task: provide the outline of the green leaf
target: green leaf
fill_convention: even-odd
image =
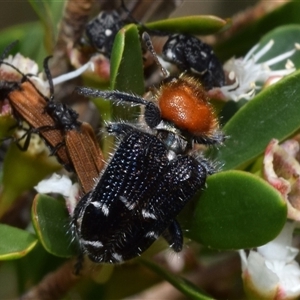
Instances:
[[[140,258],[139,261],[140,262],[145,266],[158,275],[167,281],[171,284],[186,296],[190,299],[201,300],[212,300],[213,298],[208,296],[203,292],[199,290],[199,288],[192,283],[182,277],[176,276],[162,268],[159,265],[155,264],[148,260]]]
[[[279,26],[289,24],[300,24],[299,11],[299,0],[293,0],[295,1],[290,1],[260,18],[252,24],[248,25],[245,29],[239,31],[228,39],[220,43],[214,47],[215,52],[221,60],[226,60],[234,56],[238,57],[243,55],[254,45],[259,41],[260,37],[268,32],[273,29]]]
[[[71,222],[64,202],[42,194],[38,194],[35,198],[32,207],[32,220],[37,235],[44,248],[50,253],[56,256],[63,257],[71,257],[77,253],[76,245],[73,239],[72,234]]]
[[[0,217],[4,214],[19,196],[25,191],[33,187],[41,180],[47,176],[62,168],[61,167],[54,157],[49,157],[46,148],[43,152],[33,154],[28,151],[21,151],[16,145],[16,143],[11,143],[4,159],[3,168],[3,181],[2,179],[3,186],[0,192]]]
[[[166,19],[148,23],[145,26],[150,29],[153,30],[163,31],[171,33],[179,33],[197,35],[203,35],[216,33],[218,31],[226,29],[230,24],[230,20],[224,20],[215,16],[205,15],[196,15],[194,16],[187,16],[175,18]],[[142,25],[140,29],[143,29]]]
[[[37,1],[35,0],[28,0],[31,5],[33,9],[36,13],[44,29],[45,34],[44,37],[45,46],[48,51],[50,51],[53,49],[54,37],[54,25],[52,21],[50,10],[49,2],[47,2],[44,0]]]
[[[65,3],[63,1],[49,0],[27,0],[30,4],[32,8],[33,9],[40,20],[41,23],[43,23],[47,24],[48,28],[48,29],[53,31],[57,30],[57,25],[61,18]]]
[[[228,121],[223,130],[228,137],[223,146],[218,149],[214,154],[217,160],[224,164],[223,170],[227,170],[235,168],[241,168],[251,162],[258,156],[263,153],[267,145],[273,137],[281,141],[295,132],[300,128],[300,120],[299,116],[300,106],[300,70],[283,79],[276,84],[265,89],[245,105]]]
[[[28,1],[37,15],[43,28],[44,32],[43,36],[45,48],[46,48],[48,53],[51,53],[54,47],[56,33],[57,29],[57,25],[62,14],[64,3],[63,1],[39,0],[40,1],[34,0],[28,0]]]
[[[247,103],[248,103],[248,100],[244,99],[241,99],[237,102],[231,100],[225,103],[225,104],[222,108],[220,115],[221,116],[219,121],[221,126],[224,127],[224,126],[232,117],[239,109]]]
[[[13,132],[12,127],[16,125],[16,121],[11,114],[5,114],[1,115],[0,113],[0,144],[2,139],[10,137],[12,133]],[[1,106],[3,104],[0,104],[0,110],[2,109]]]
[[[0,260],[9,260],[21,258],[31,251],[34,248],[38,241],[35,235],[23,230],[3,224],[0,224],[0,235],[1,239],[0,248]]]
[[[22,24],[8,28],[0,32],[1,37],[0,44],[0,53],[2,53],[5,48],[14,41],[18,40],[20,42],[12,49],[11,53],[15,53],[20,52],[23,56],[32,58],[32,60],[36,61],[41,67],[46,54],[43,44],[41,41],[43,38],[43,31],[41,26],[39,22],[28,23]]]
[[[285,202],[279,193],[263,180],[249,173],[238,171],[229,171],[219,173],[209,177],[207,181],[207,188],[203,191],[199,200],[196,205],[195,213],[191,221],[188,236],[197,241],[211,248],[227,250],[232,249],[252,248],[265,244],[277,236],[286,222],[287,210]]]
[[[111,89],[116,89],[121,91],[134,93],[140,95],[144,93],[143,65],[143,61],[141,48],[140,44],[139,35],[136,25],[130,24],[121,29],[117,34],[115,38],[114,45],[112,50],[111,61]]]
[[[295,49],[295,43],[300,40],[300,25],[292,24],[294,25],[288,25],[279,27],[275,29],[263,36],[263,37],[259,42],[259,48],[255,51],[256,53],[268,43],[272,40],[274,41],[274,44],[270,50],[257,61],[259,62],[263,62],[275,57],[288,51]],[[294,64],[297,69],[300,67],[300,51],[296,51],[293,55],[289,57],[289,58]],[[285,69],[286,59],[276,64],[272,65],[272,70]]]
[[[121,29],[117,34],[114,41],[111,58],[111,89],[141,95],[144,93],[144,85],[143,62],[142,54],[138,31],[136,25],[130,24]],[[113,119],[127,119],[131,116],[136,115],[137,107],[133,107],[120,105],[121,106],[113,106]]]

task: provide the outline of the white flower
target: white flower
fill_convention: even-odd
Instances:
[[[30,59],[25,57],[19,53],[18,52],[15,56],[9,55],[4,61],[14,66],[24,74],[31,74],[37,76],[38,74],[38,67],[37,63]],[[1,69],[6,69],[10,71],[11,71],[10,67],[7,65],[3,64],[2,66],[1,64]],[[21,74],[17,73],[18,76],[21,76],[19,75]]]
[[[54,173],[50,178],[40,181],[37,186],[34,187],[37,192],[40,193],[46,194],[50,193],[61,194],[66,200],[66,204],[70,215],[72,216],[74,210],[77,204],[79,197],[80,189],[78,183],[72,184],[72,182],[69,177],[68,177],[64,175],[59,175]]]
[[[292,247],[292,237],[295,225],[295,223],[287,222],[280,234],[272,241],[263,246],[257,248],[257,252],[251,250],[247,256],[245,250],[239,250],[242,263],[242,274],[245,290],[250,299],[274,299],[278,300],[291,299],[297,299],[300,295],[300,271],[299,264],[294,260],[300,250]]]
[[[49,84],[48,80],[44,80],[42,73],[38,73],[38,67],[37,63],[30,59],[25,57],[19,53],[14,56],[10,55],[5,59],[3,61],[8,64],[0,64],[0,76],[2,80],[11,81],[18,81],[22,78],[22,74],[30,74],[30,80],[43,95],[49,96]],[[89,69],[94,70],[94,61],[90,61],[85,64],[79,68],[75,70],[52,79],[54,86],[77,77],[79,76]],[[8,65],[9,64],[13,66],[17,69],[15,69]],[[19,70],[20,72],[16,71]]]
[[[287,59],[286,68],[281,70],[272,70],[271,66],[290,57],[295,53],[296,49],[286,52],[266,61],[258,63],[257,61],[271,49],[274,44],[273,39],[262,48],[257,53],[253,53],[259,48],[259,44],[255,45],[247,54],[244,58],[237,58],[239,59],[232,58],[224,64],[224,69],[228,74],[228,79],[234,83],[219,88],[225,98],[237,101],[242,98],[249,100],[254,97],[256,89],[261,88],[256,85],[258,83],[264,84],[269,79],[275,77],[280,78],[289,74],[295,71],[293,63]]]
[[[11,82],[16,81],[20,81],[22,78],[22,74],[30,74],[33,81],[36,85],[38,89],[42,89],[42,93],[44,90],[44,82],[42,79],[41,74],[38,74],[38,67],[37,63],[30,59],[25,57],[19,53],[14,56],[10,55],[5,59],[3,60],[4,64],[0,62],[0,76],[3,81],[9,81]],[[19,70],[20,72],[16,71]]]

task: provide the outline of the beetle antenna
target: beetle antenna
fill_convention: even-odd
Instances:
[[[148,50],[152,55],[156,63],[160,68],[162,73],[165,78],[169,77],[169,72],[164,68],[160,62],[159,63],[158,57],[155,51],[153,44],[149,35],[147,32],[143,32],[142,37],[143,40]]]
[[[13,48],[14,48],[19,41],[17,40],[13,42],[6,47],[2,53],[0,57],[0,61],[3,61],[8,54],[11,50]]]
[[[53,100],[54,94],[54,86],[52,77],[49,67],[48,63],[50,58],[52,58],[52,56],[49,56],[45,58],[44,61],[43,65],[45,74],[49,84],[50,94],[50,99]]]

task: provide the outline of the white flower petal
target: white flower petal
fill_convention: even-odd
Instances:
[[[53,174],[50,178],[40,181],[37,186],[35,186],[36,191],[39,193],[45,193],[43,194],[52,193],[57,193],[62,195],[65,197],[69,197],[72,192],[72,182],[67,176],[63,175]]]
[[[256,62],[264,55],[272,48],[274,44],[274,40],[270,40],[265,46],[254,55],[254,61]],[[260,44],[256,45],[259,46],[259,45]]]
[[[64,74],[53,79],[53,84],[54,86],[66,81],[70,80],[79,76],[87,70],[90,69],[93,71],[94,71],[94,63],[91,61],[89,61],[89,62],[85,64],[79,68],[73,71],[66,74]]]
[[[245,288],[249,296],[256,298],[271,299],[296,299],[300,294],[300,271],[299,264],[294,259],[298,252],[298,249],[291,247],[292,241],[292,237],[295,226],[295,224],[291,222],[287,222],[279,235],[274,240],[263,246],[258,248],[257,252],[251,250],[246,258],[246,251],[239,251],[241,257],[243,274],[242,274]]]
[[[248,260],[246,254],[247,253],[243,250],[240,250],[238,251],[241,259],[242,269],[242,271],[245,271],[248,266]]]
[[[219,89],[225,98],[237,101],[242,98],[249,100],[254,97],[256,89],[256,83],[262,83],[262,85],[270,78],[276,76],[283,77],[295,71],[293,64],[289,59],[286,64],[286,69],[272,71],[271,66],[290,57],[295,53],[296,49],[288,51],[266,61],[258,63],[257,61],[267,53],[272,48],[274,41],[272,40],[256,53],[254,53],[260,45],[254,46],[243,59],[239,58],[239,59],[232,58],[224,64],[223,68],[228,74],[228,79],[235,82],[219,88]]]
[[[14,66],[18,69],[23,73],[26,74],[37,75],[38,73],[38,67],[37,63],[30,59],[25,57],[19,53],[18,53],[14,56],[10,55],[7,59],[4,59],[5,62],[9,63]],[[5,69],[5,65],[4,65],[0,67],[2,68],[3,66]],[[9,68],[9,66],[6,67]]]
[[[267,294],[272,291],[276,289],[279,281],[279,277],[272,271],[269,269],[265,263],[265,260],[263,256],[258,253],[254,251],[250,251],[248,258],[248,266],[247,273],[250,280],[257,290],[262,291]]]
[[[292,243],[292,234],[296,225],[292,222],[288,222],[284,227],[281,232],[275,239],[263,246],[257,248],[257,251],[267,259],[270,260],[276,260],[280,261],[289,262],[293,260],[295,258],[299,251],[298,249],[291,247]]]
[[[296,52],[296,49],[292,49],[294,50],[288,51],[277,56],[263,63],[269,66],[273,65],[285,59],[286,59],[291,56]]]

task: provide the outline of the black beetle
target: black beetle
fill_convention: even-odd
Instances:
[[[219,130],[217,119],[214,111],[207,98],[203,88],[197,80],[186,75],[182,75],[178,78],[174,78],[162,84],[151,102],[137,96],[116,91],[100,91],[87,88],[77,88],[77,92],[92,97],[99,97],[121,103],[127,102],[145,106],[144,118],[146,123],[143,127],[139,128],[123,123],[111,123],[106,129],[122,139],[114,155],[92,190],[80,200],[75,210],[73,218],[73,224],[82,252],[88,255],[91,260],[98,263],[118,263],[139,256],[161,235],[166,239],[175,252],[179,252],[182,248],[183,241],[182,232],[176,218],[187,202],[205,185],[206,177],[214,172],[214,168],[212,164],[194,151],[194,143],[200,143],[208,145],[222,143],[223,135]]]
[[[169,36],[163,47],[162,55],[165,60],[175,64],[181,72],[186,72],[200,79],[201,82],[205,87],[208,90],[214,87],[220,87],[224,85],[225,81],[225,77],[223,67],[210,46],[199,39],[193,36],[185,34],[174,34]]]

